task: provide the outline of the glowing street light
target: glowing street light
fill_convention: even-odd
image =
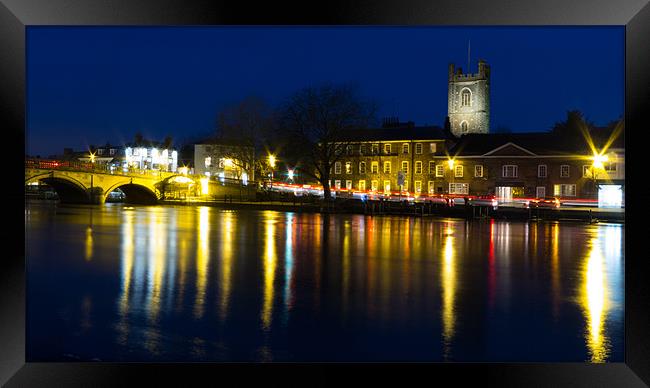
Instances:
[[[294,170],[292,169],[288,169],[288,179],[292,181],[293,181],[294,177]]]
[[[598,154],[594,153],[593,160],[592,173],[594,192],[595,194],[597,191],[597,180],[598,170],[603,169],[604,167],[604,162],[608,161],[608,159],[607,155]]]
[[[276,163],[276,159],[275,155],[271,154],[269,154],[269,164],[271,168],[271,181],[270,185],[272,189],[273,181],[273,177],[274,173],[273,169],[275,168]]]
[[[448,163],[450,170],[453,170],[454,164],[455,163],[454,159],[450,159],[449,158]]]
[[[604,168],[604,162],[608,161],[608,159],[607,155],[601,155],[595,154],[593,158],[593,167],[600,169]]]

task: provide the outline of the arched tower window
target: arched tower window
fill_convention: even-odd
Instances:
[[[461,133],[467,133],[468,131],[468,125],[467,121],[462,121],[460,125],[461,129]]]
[[[461,93],[461,106],[471,106],[471,91],[468,89],[463,89]]]

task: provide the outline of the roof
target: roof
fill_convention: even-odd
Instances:
[[[548,132],[537,132],[535,133],[509,133],[475,134],[463,135],[449,153],[456,155],[527,155],[557,155],[581,153],[592,153],[591,148],[586,141],[574,142],[555,134]],[[594,133],[592,140],[596,149],[602,149],[610,134]],[[609,148],[624,148],[621,135],[612,144]]]
[[[426,126],[418,127],[406,125],[386,128],[377,128],[359,129],[351,130],[343,134],[339,138],[340,141],[352,142],[359,141],[389,141],[412,140],[445,140],[449,139],[449,135],[442,128],[435,126]]]

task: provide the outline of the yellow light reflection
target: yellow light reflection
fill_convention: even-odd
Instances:
[[[265,330],[269,330],[271,325],[274,291],[275,270],[277,258],[275,240],[275,232],[276,226],[273,218],[273,213],[265,213],[265,240],[264,263],[264,299],[261,317],[263,327]]]
[[[167,241],[166,230],[162,215],[162,210],[159,208],[153,208],[149,214],[149,266],[148,271],[149,275],[148,300],[147,306],[149,319],[156,320],[161,307],[161,301],[162,297],[161,292],[163,275],[165,270],[166,249],[165,245]]]
[[[210,251],[209,253],[210,213],[210,209],[207,207],[201,207],[199,210],[199,218],[197,238],[197,254],[196,265],[197,277],[196,286],[197,288],[194,309],[194,317],[198,319],[202,317],[204,312],[205,297],[207,280],[207,276]]]
[[[560,237],[559,230],[559,225],[556,223],[551,226],[551,283],[553,307],[553,316],[555,320],[559,319],[559,309],[561,301],[560,272],[559,274],[559,241]]]
[[[350,222],[346,221],[344,225],[343,250],[342,265],[343,263],[342,270],[343,279],[342,286],[342,310],[344,318],[347,317],[348,303],[349,299],[348,296],[349,292],[350,272],[350,241],[351,227]]]
[[[118,343],[125,344],[128,336],[128,323],[126,322],[129,310],[129,297],[131,285],[132,274],[134,263],[134,235],[133,220],[134,216],[130,211],[124,214],[121,226],[121,251],[122,273],[121,280],[122,284],[121,295],[119,301],[119,306],[120,320],[118,324],[118,333],[119,331]]]
[[[228,310],[231,288],[231,272],[233,253],[233,235],[234,231],[233,222],[234,217],[232,212],[222,213],[222,225],[221,229],[222,235],[222,243],[220,281],[220,298],[219,303],[220,315],[224,321],[229,311]]]
[[[86,229],[85,250],[85,260],[89,262],[92,258],[93,252],[93,243],[92,228],[93,227],[89,226]]]
[[[445,360],[450,356],[451,348],[451,344],[455,331],[455,310],[454,306],[456,286],[456,276],[455,255],[453,243],[454,236],[446,235],[444,243],[444,255],[442,275],[443,298],[442,315],[443,337],[443,356]]]
[[[604,363],[609,355],[609,340],[605,334],[604,325],[604,318],[609,307],[607,286],[605,279],[605,270],[603,264],[603,257],[600,245],[597,238],[595,236],[591,241],[591,248],[583,268],[583,285],[581,289],[580,302],[584,312],[586,320],[585,338],[590,357],[590,361],[594,363]]]

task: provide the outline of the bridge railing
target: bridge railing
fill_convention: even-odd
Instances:
[[[51,169],[69,171],[77,171],[92,172],[106,174],[139,177],[145,176],[150,177],[158,177],[163,178],[166,176],[174,175],[176,173],[170,172],[153,170],[131,169],[124,171],[120,168],[111,169],[109,165],[101,164],[96,164],[89,162],[62,160],[26,158],[25,161],[25,168],[42,169]]]

